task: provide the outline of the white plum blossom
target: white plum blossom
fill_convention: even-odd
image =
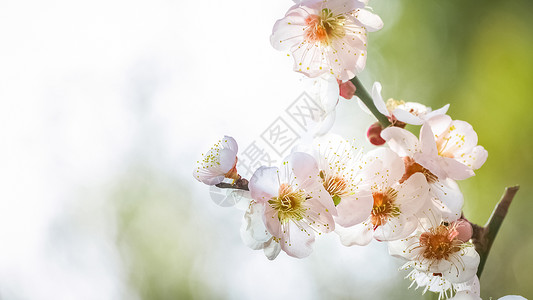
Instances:
[[[349,228],[338,227],[336,231],[339,235],[343,244],[347,246],[356,245],[366,245],[374,238],[380,241],[391,241],[407,237],[418,227],[418,220],[416,215],[426,204],[428,200],[428,186],[424,175],[418,173],[413,175],[402,183],[398,183],[405,171],[403,160],[394,152],[386,148],[381,148],[368,152],[366,160],[368,164],[363,172],[373,181],[370,187],[373,199],[373,204],[370,216],[361,223]],[[339,206],[338,211],[340,216],[344,213]]]
[[[430,196],[432,200],[433,206],[439,210],[442,217],[445,221],[454,221],[460,217],[464,201],[463,195],[455,181],[449,178],[441,179],[415,160],[415,154],[422,151],[420,142],[416,136],[407,130],[397,127],[390,127],[385,129],[381,132],[381,136],[387,143],[391,149],[403,158],[405,166],[405,173],[400,181],[405,180],[415,173],[420,172],[425,176],[430,188]]]
[[[330,196],[325,190],[320,179],[317,164],[313,157],[308,154],[300,152],[295,152],[288,156],[283,162],[281,167],[260,167],[254,174],[250,180],[249,187],[253,200],[264,207],[263,218],[267,231],[273,236],[273,240],[279,243],[282,250],[292,257],[301,258],[310,255],[315,238],[315,232],[322,233],[327,233],[334,230],[335,226],[333,215],[337,213]]]
[[[193,176],[199,181],[209,185],[215,185],[221,183],[226,177],[234,180],[239,178],[239,176],[236,169],[238,146],[234,138],[225,135],[224,138],[218,141],[206,154],[202,154],[202,160],[197,161],[198,165],[193,171]]]
[[[402,268],[407,269],[413,268],[409,276],[418,286],[425,286],[424,291],[428,290],[439,293],[439,299],[443,297],[449,298],[454,292],[468,289],[472,290],[471,285],[479,285],[475,278],[480,259],[473,244],[467,241],[468,236],[461,233],[463,221],[449,223],[430,220],[429,224],[421,225],[421,229],[409,237],[398,241],[389,242],[389,253],[394,256],[402,258],[408,261]]]
[[[271,39],[272,46],[278,50],[291,52],[294,60],[294,70],[310,77],[316,77],[326,73],[330,73],[340,80],[350,80],[364,69],[366,62],[367,33],[381,29],[383,25],[382,20],[376,15],[365,9],[365,3],[357,0],[307,0],[298,3],[290,8],[284,17],[276,22],[273,28]]]
[[[478,138],[476,133],[470,124],[464,121],[456,120],[452,120],[448,115],[441,115],[432,118],[423,125],[420,132],[420,143],[418,151],[414,155],[415,161],[430,171],[440,179],[450,178],[456,180],[464,180],[476,174],[472,171],[481,167],[485,162],[488,156],[487,152],[482,146],[478,145]]]
[[[362,151],[358,150],[350,141],[344,139],[340,136],[329,134],[314,141],[314,146],[312,149],[312,153],[318,164],[319,174],[325,189],[329,194],[333,202],[336,206],[338,215],[335,218],[336,223],[342,226],[347,227],[358,224],[367,219],[370,215],[373,205],[373,200],[372,193],[370,189],[371,182],[363,172],[362,167]]]
[[[385,102],[381,96],[382,87],[381,83],[375,82],[372,88],[372,92],[371,93],[373,102],[378,111],[382,114],[386,116],[393,125],[403,127],[407,124],[416,125],[421,125],[426,121],[435,116],[446,114],[449,108],[449,103],[433,112],[431,108],[416,102],[407,102],[390,98]],[[359,104],[364,111],[371,115],[372,114],[361,100],[358,100]]]

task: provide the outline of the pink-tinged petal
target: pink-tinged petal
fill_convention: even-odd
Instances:
[[[374,160],[379,160],[383,162],[382,169],[375,170],[374,176],[373,181],[374,179],[373,189],[379,189],[384,187],[388,187],[396,182],[401,179],[405,171],[405,167],[403,159],[390,149],[386,148],[378,148],[367,153],[366,160],[371,163]]]
[[[360,223],[367,219],[370,215],[373,205],[373,199],[372,195],[370,191],[362,191],[353,195],[342,197],[341,201],[337,207],[338,217],[335,219],[338,224],[344,227],[349,227]]]
[[[300,15],[291,15],[279,20],[275,24],[273,28],[272,34],[270,38],[271,45],[276,49],[282,51],[286,51],[295,45],[300,44],[304,39],[304,31],[306,26],[305,21],[305,17]]]
[[[452,121],[451,117],[447,115],[437,115],[427,120],[426,124],[430,126],[432,131],[435,136],[439,136],[447,130],[448,130],[449,126],[451,125]]]
[[[446,172],[447,177],[456,180],[463,180],[471,177],[476,174],[467,166],[452,158],[443,157],[443,158],[439,160],[440,167]]]
[[[447,104],[442,107],[438,109],[428,113],[421,117],[425,120],[428,120],[436,116],[446,114],[449,108],[450,104]]]
[[[414,217],[408,217],[401,213],[398,217],[394,218],[390,218],[384,225],[377,227],[374,231],[374,238],[379,241],[392,241],[402,239],[407,237],[413,233],[416,229],[418,225],[417,219]]]
[[[424,153],[420,152],[418,152],[413,155],[413,159],[419,164],[430,171],[433,174],[438,177],[439,180],[444,180],[449,177],[448,176],[446,172],[442,169],[441,162],[440,162],[442,158],[437,155],[428,155]]]
[[[288,163],[289,168],[300,185],[301,189],[306,189],[310,183],[311,185],[318,180],[319,175],[319,171],[317,163],[313,156],[303,152],[294,152],[289,155],[284,161]]]
[[[362,40],[362,37],[354,34],[350,34],[348,30],[345,39],[333,40],[332,47],[329,51],[330,55],[327,56],[328,61],[331,69],[330,71],[338,80],[349,80],[364,69],[366,58],[364,54],[360,55],[365,52],[365,48],[364,44],[366,41]]]
[[[307,219],[311,222],[308,225],[317,231],[327,233],[333,231],[335,228],[335,222],[332,215],[328,209],[324,207],[321,203],[314,198],[307,200],[306,203],[308,210],[306,211],[307,215]]]
[[[368,223],[362,223],[352,227],[346,228],[339,226],[336,228],[335,232],[339,235],[341,243],[345,246],[351,246],[355,245],[364,246],[369,244],[373,237],[373,233],[372,226]]]
[[[279,238],[282,236],[282,227],[278,217],[278,212],[269,205],[265,205],[265,209],[263,217],[263,221],[266,227],[268,232],[273,236]]]
[[[415,135],[408,131],[404,129],[397,127],[388,127],[381,132],[381,137],[386,140],[390,148],[395,152],[401,157],[414,155],[418,148],[418,139]]]
[[[421,118],[412,114],[407,111],[397,108],[392,113],[393,116],[399,121],[407,124],[416,125],[422,125],[424,122]]]
[[[372,90],[372,96],[374,104],[379,112],[384,115],[390,118],[390,114],[383,99],[381,95],[382,86],[379,82],[375,82],[373,85]]]
[[[225,174],[221,172],[210,173],[212,172],[207,172],[204,170],[198,168],[194,170],[193,171],[193,176],[199,181],[207,185],[215,185],[222,182],[224,180],[225,176],[218,174]]]
[[[405,181],[396,188],[397,194],[395,203],[398,205],[402,214],[409,215],[414,214],[420,210],[425,204],[430,199],[428,198],[429,188],[426,178],[422,173],[417,172],[411,176]]]
[[[441,202],[444,207],[441,211],[443,220],[448,222],[453,221],[459,218],[461,214],[464,201],[464,197],[457,184],[454,180],[450,179],[440,180],[430,185],[430,194],[435,197]]]
[[[463,164],[474,170],[479,169],[486,161],[488,157],[488,153],[484,148],[484,147],[479,145],[474,147],[470,153],[464,153],[462,154],[458,157],[456,157],[457,160]]]
[[[234,155],[236,155],[238,151],[238,145],[236,141],[233,137],[229,136],[224,136],[224,137],[221,142],[221,144],[223,148],[232,150],[234,153]]]
[[[225,174],[231,170],[236,164],[237,163],[235,153],[233,150],[227,149],[223,149],[219,151],[220,161],[220,168],[224,175]]]
[[[467,247],[460,251],[455,254],[457,255],[451,255],[449,259],[450,267],[448,271],[442,272],[444,277],[448,280],[453,283],[460,283],[465,282],[473,278],[476,274],[477,270],[480,260],[479,254],[475,250],[475,249],[472,245],[471,247]]]
[[[300,228],[295,224],[292,221],[287,224],[286,229],[282,234],[280,242],[281,249],[285,252],[290,256],[297,258],[303,258],[309,256],[312,252],[315,239],[315,235],[311,228]]]
[[[451,298],[448,299],[450,300],[483,300],[479,296],[474,294],[474,293],[467,291],[459,291],[461,292],[457,292],[455,296]],[[500,300],[502,298],[498,299]]]
[[[358,8],[363,8],[364,4],[358,1],[348,0],[323,0],[322,8],[326,8],[331,10],[331,12],[334,16],[342,14],[345,14],[354,10]]]
[[[265,202],[278,195],[279,188],[280,184],[279,182],[278,175],[279,171],[277,167],[267,167],[263,166],[256,170],[254,174],[251,178],[248,186],[250,190],[252,198],[253,199],[258,202]]]
[[[279,254],[281,250],[281,248],[280,244],[272,239],[270,239],[264,246],[264,253],[266,257],[270,260],[274,260]]]
[[[356,11],[356,18],[361,24],[367,30],[370,32],[374,32],[379,30],[383,28],[383,22],[381,18],[377,15],[365,9],[360,9]]]
[[[431,157],[436,156],[438,155],[437,146],[435,140],[435,136],[431,126],[427,123],[426,123],[421,127],[420,134],[420,151],[426,156]]]
[[[316,46],[315,44],[311,44],[304,41],[299,44],[294,45],[291,49],[294,60],[293,70],[297,72],[301,73],[309,77],[316,77],[321,75],[330,70],[330,68],[327,63],[326,50],[322,47]]]
[[[454,120],[451,124],[449,129],[438,136],[437,143],[439,143],[439,152],[450,157],[457,157],[463,153],[470,153],[477,144],[478,139],[477,135],[470,124],[466,122],[462,121]]]

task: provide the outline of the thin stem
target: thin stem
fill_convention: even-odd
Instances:
[[[519,188],[519,185],[511,187],[507,187],[501,199],[493,211],[492,214],[484,227],[471,223],[473,228],[473,235],[472,239],[476,249],[480,256],[480,261],[477,273],[477,276],[480,277],[484,268],[490,250],[495,238],[508,211],[510,205]]]
[[[359,80],[357,76],[353,78],[352,77],[351,81],[356,87],[355,95],[365,104],[370,111],[376,118],[383,127],[385,128],[391,125],[387,117],[379,112],[374,103],[371,96],[364,87],[360,80]]]
[[[249,191],[248,185],[249,181],[243,178],[239,177],[233,184],[223,182],[215,185],[219,188],[226,188],[239,189]]]

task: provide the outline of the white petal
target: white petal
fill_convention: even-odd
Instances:
[[[357,9],[356,17],[359,22],[370,32],[374,32],[383,28],[383,22],[379,16],[365,9],[359,9],[358,11]]]
[[[461,214],[464,201],[463,195],[458,186],[456,182],[450,179],[445,180],[440,180],[430,185],[430,194],[437,198],[445,207],[441,209],[442,217],[444,221],[453,221],[459,218]]]
[[[323,47],[308,43],[304,41],[299,44],[293,46],[291,49],[294,60],[293,70],[297,72],[301,73],[309,77],[316,77],[321,75],[330,70],[330,68],[327,62],[326,51]]]
[[[446,115],[437,115],[427,120],[427,124],[431,127],[432,132],[437,136],[440,136],[444,131],[448,130],[449,127],[452,122],[452,120],[450,116]]]
[[[407,156],[411,156],[417,151],[418,147],[418,139],[415,135],[408,131],[404,129],[397,127],[388,127],[381,132],[381,137],[386,140],[390,148],[400,156],[402,157]]]
[[[414,214],[420,210],[429,199],[428,197],[429,189],[426,178],[422,173],[418,172],[410,176],[406,181],[405,181],[396,188],[397,194],[396,203],[399,207],[401,213],[407,216]]]
[[[440,166],[442,170],[446,173],[447,177],[456,180],[463,180],[471,177],[475,175],[472,169],[456,160],[452,158],[442,157],[439,161]]]
[[[298,258],[303,258],[309,256],[312,252],[312,247],[315,240],[315,236],[313,231],[309,228],[300,228],[295,224],[291,220],[288,224],[286,233],[283,233],[280,241],[281,249],[285,252],[290,256]]]
[[[388,246],[389,254],[392,256],[410,261],[415,259],[420,254],[421,248],[414,247],[418,242],[418,235],[414,235],[403,239],[387,242]]]
[[[460,283],[465,282],[473,278],[476,274],[480,259],[479,254],[475,250],[473,246],[464,249],[456,253],[456,255],[451,255],[449,259],[450,265],[451,263],[449,270],[446,272],[442,272],[444,277],[448,280],[453,283]]]
[[[293,15],[287,16],[277,21],[274,26],[272,32],[270,39],[272,46],[276,49],[282,51],[286,51],[295,45],[299,44],[304,40],[305,18],[302,14],[294,14]],[[303,11],[299,9],[294,12]]]
[[[265,202],[269,200],[273,197],[277,196],[279,188],[279,184],[278,175],[279,171],[277,167],[268,167],[262,166],[254,172],[253,176],[252,176],[248,185],[252,198],[258,202]]]
[[[336,228],[335,232],[339,235],[341,243],[345,246],[351,246],[355,245],[364,246],[370,243],[372,239],[373,235],[373,231],[371,226],[367,224],[363,223],[347,228],[339,226]]]
[[[407,237],[415,231],[418,225],[418,220],[414,217],[408,217],[403,214],[398,215],[400,216],[394,218],[390,218],[384,225],[377,227],[374,231],[374,238],[379,241],[392,241],[402,239]]]
[[[527,299],[521,296],[517,295],[509,295],[502,297],[497,300],[527,300]]]
[[[397,108],[392,112],[392,115],[399,121],[407,124],[416,125],[422,125],[424,122],[421,118],[412,114],[407,111]]]
[[[370,191],[361,191],[356,194],[349,196],[341,198],[341,201],[337,207],[338,217],[334,220],[340,225],[346,227],[352,226],[362,222],[367,219],[370,215],[373,205],[373,199],[372,195]]]
[[[478,145],[473,148],[471,152],[462,154],[458,157],[456,159],[463,164],[474,170],[479,169],[486,161],[488,156],[488,152],[485,150],[483,146]]]
[[[307,220],[311,223],[307,224],[317,231],[327,233],[333,231],[335,228],[335,223],[332,215],[329,210],[322,205],[316,198],[312,198],[308,200],[307,199],[306,204],[309,209],[307,211]]]
[[[381,95],[382,86],[379,82],[375,82],[372,88],[372,96],[374,104],[379,112],[384,115],[390,118],[390,114],[383,99]]]
[[[362,2],[350,0],[323,0],[322,8],[326,8],[330,9],[332,14],[335,15],[345,14],[358,8],[362,8],[365,6]]]
[[[421,116],[424,120],[428,120],[438,115],[445,115],[448,110],[450,105],[448,104],[447,104],[442,107],[438,109]]]
[[[264,253],[266,257],[270,260],[272,260],[276,258],[280,252],[281,251],[281,247],[280,244],[272,239],[270,239],[264,246]]]

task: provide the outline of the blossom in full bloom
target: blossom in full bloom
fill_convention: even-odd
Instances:
[[[381,19],[376,15],[365,9],[365,3],[357,0],[307,0],[298,3],[290,8],[284,17],[275,23],[271,37],[271,45],[278,50],[291,52],[294,60],[294,70],[304,74],[309,77],[316,77],[326,73],[332,74],[339,80],[350,80],[364,69],[366,62],[366,56],[367,32],[379,30],[383,25]]]
[[[419,286],[425,286],[424,291],[428,290],[439,293],[439,299],[443,297],[449,298],[454,292],[469,289],[466,287],[476,284],[476,274],[480,258],[473,245],[465,239],[470,237],[461,234],[463,220],[451,223],[431,221],[421,228],[428,228],[419,231],[407,238],[389,243],[389,253],[394,256],[402,258],[408,261],[402,268],[413,269],[408,276]]]
[[[351,142],[339,136],[330,134],[315,140],[312,153],[317,162],[319,170],[319,176],[323,183],[325,189],[331,197],[331,199],[337,208],[338,215],[335,218],[336,223],[342,226],[347,227],[355,225],[367,219],[370,215],[373,204],[373,197],[370,189],[371,181],[363,172],[361,165],[362,152],[357,150]]]
[[[348,246],[353,245],[366,245],[374,238],[380,241],[391,241],[407,237],[418,227],[418,220],[416,215],[426,204],[428,200],[428,186],[424,176],[418,172],[402,183],[398,183],[404,173],[404,164],[402,159],[394,152],[386,148],[380,148],[367,153],[368,166],[364,172],[372,182],[370,189],[373,200],[372,210],[370,216],[360,224],[347,228],[338,227],[336,231],[339,235],[343,244]],[[339,215],[343,214],[338,207]]]
[[[463,180],[475,175],[473,171],[480,168],[485,162],[488,156],[487,152],[482,146],[478,145],[478,138],[476,133],[470,124],[464,121],[456,120],[452,120],[448,115],[441,115],[429,119],[422,127],[420,133],[420,148],[414,155],[415,161],[433,173],[440,179],[450,178],[456,180]]]
[[[234,138],[225,135],[224,138],[218,141],[207,153],[203,155],[202,159],[197,162],[198,166],[193,171],[193,176],[199,181],[209,185],[215,185],[222,182],[226,177],[234,180],[239,178],[239,176],[236,169],[238,146]]]
[[[416,136],[407,130],[397,127],[390,127],[382,130],[381,137],[385,139],[391,149],[403,158],[405,166],[405,172],[400,182],[404,181],[412,175],[418,172],[424,174],[429,185],[430,191],[430,195],[434,207],[438,210],[445,221],[454,221],[460,217],[464,200],[463,196],[456,182],[449,178],[440,178],[434,174],[428,169],[422,166],[415,158],[415,154],[421,152],[421,143]]]
[[[315,232],[327,233],[335,229],[333,215],[337,213],[330,196],[325,190],[319,176],[319,172],[316,161],[311,155],[300,152],[295,152],[288,156],[283,162],[281,167],[260,167],[254,174],[250,180],[249,187],[253,200],[264,207],[263,220],[268,231],[273,237],[274,241],[279,243],[282,250],[292,257],[302,258],[310,255],[315,238]]]
[[[379,112],[387,117],[394,126],[403,127],[407,124],[416,125],[422,125],[427,120],[435,116],[447,114],[446,113],[450,105],[448,104],[434,111],[431,108],[419,103],[413,102],[407,102],[390,98],[385,102],[381,95],[382,87],[379,82],[375,82],[372,88],[372,99],[374,104]],[[362,101],[359,101],[361,108],[366,112],[373,115]]]

